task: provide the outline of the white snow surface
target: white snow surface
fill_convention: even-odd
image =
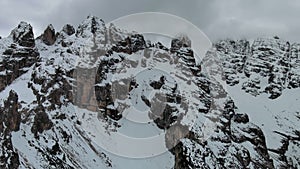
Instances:
[[[242,91],[240,85],[232,86],[227,86],[227,91],[230,95],[239,109],[239,111],[248,114],[249,120],[253,123],[257,125],[262,129],[266,139],[266,144],[269,149],[276,149],[280,148],[281,144],[282,136],[274,132],[275,131],[289,135],[296,136],[294,131],[299,129],[300,127],[299,113],[300,107],[300,89],[293,89],[285,90],[279,98],[273,100],[268,98],[268,94],[262,94],[255,97],[249,94]],[[287,153],[296,157],[299,155],[299,148],[295,147],[294,148],[292,144],[288,149]],[[274,154],[270,153],[271,157],[276,158]]]

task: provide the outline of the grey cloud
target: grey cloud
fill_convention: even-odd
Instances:
[[[233,0],[229,1],[220,1],[215,5],[216,9],[222,14],[213,23],[209,25],[208,29],[203,28],[205,32],[213,39],[220,39],[228,37],[241,38],[255,38],[259,36],[271,36],[278,35],[283,38],[294,41],[300,41],[296,34],[299,34],[300,30],[299,28],[300,24],[297,19],[300,15],[300,1],[294,1],[288,0],[284,1],[268,0],[261,1],[257,0],[250,1]]]
[[[40,1],[30,0],[26,1],[12,0],[2,0],[0,3],[0,35],[7,36],[12,29],[22,20],[31,23],[34,28],[36,36],[40,34],[45,29],[48,24],[52,23],[57,30],[60,30],[65,23],[70,23],[76,26],[89,14],[96,15],[108,22],[122,16],[139,12],[151,12],[156,11],[170,13],[184,18],[195,24],[207,34],[209,38],[213,40],[227,38],[254,38],[260,36],[268,36],[277,35],[288,40],[296,41],[300,41],[298,37],[300,33],[300,22],[297,21],[300,14],[300,1],[287,0],[283,1],[277,0],[253,0],[249,1],[237,0],[192,0],[188,1],[176,0],[125,0],[87,0],[83,1],[77,0],[68,0],[62,1],[58,0],[46,1]]]

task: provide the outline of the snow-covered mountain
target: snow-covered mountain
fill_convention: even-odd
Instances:
[[[14,29],[8,37],[0,39],[0,168],[161,168],[299,168],[300,140],[299,122],[300,74],[300,45],[282,41],[278,37],[257,39],[252,43],[246,40],[225,40],[215,43],[203,58],[200,66],[196,63],[190,40],[183,36],[170,39],[171,47],[159,42],[152,42],[141,34],[120,29],[112,24],[106,25],[103,20],[89,15],[76,29],[67,23],[58,33],[50,24],[41,36],[35,38],[30,24],[22,22]]]

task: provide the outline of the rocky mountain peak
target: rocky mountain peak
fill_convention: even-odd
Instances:
[[[179,34],[172,40],[171,45],[171,50],[175,50],[173,51],[180,49],[182,47],[191,47],[191,41],[189,37],[187,35],[183,34]]]
[[[62,31],[68,35],[70,36],[71,35],[75,33],[75,30],[73,26],[69,24],[65,24],[67,25],[64,25]]]
[[[84,38],[93,35],[101,33],[103,34],[104,30],[106,29],[105,24],[103,20],[95,16],[89,15],[78,27],[76,32],[76,36],[78,37],[80,36]]]
[[[142,49],[144,49],[146,47],[146,43],[143,36],[140,34],[136,34],[129,36],[123,40],[119,41],[117,44],[112,47],[112,50],[118,52],[122,52],[130,54]]]
[[[5,47],[0,50],[0,91],[2,91],[5,87],[9,85],[16,79],[24,73],[28,71],[28,68],[32,66],[38,59],[39,54],[35,46],[35,41],[31,25],[25,22],[21,22],[16,28],[12,30],[10,36],[3,39],[9,43],[5,43]]]
[[[214,46],[218,51],[221,51],[225,53],[233,52],[237,53],[242,54],[248,53],[250,50],[250,46],[251,48],[249,41],[245,39],[237,40],[237,41],[229,39],[225,39],[227,40],[220,40],[220,41],[215,43]]]
[[[46,29],[45,29],[43,34],[41,36],[41,40],[47,45],[52,45],[54,44],[56,40],[56,36],[54,26],[53,28],[52,24],[49,24]]]
[[[18,26],[14,29],[12,31],[10,35],[15,43],[17,43],[21,46],[27,47],[31,47],[35,46],[34,36],[33,32],[32,27],[31,25],[23,21],[21,22],[20,22]]]
[[[259,50],[266,50],[270,49],[275,48],[279,50],[283,50],[284,52],[286,45],[290,42],[285,41],[275,37],[271,38],[268,38],[264,37],[262,38],[258,38],[253,42],[252,46],[254,49],[258,49],[255,47],[259,47]]]
[[[194,53],[192,49],[191,48],[191,43],[192,43],[190,39],[187,35],[183,34],[178,34],[171,42],[171,46],[170,51],[173,53],[177,53],[177,55],[181,58],[187,63],[189,67],[195,67],[196,65],[196,61],[194,57]]]

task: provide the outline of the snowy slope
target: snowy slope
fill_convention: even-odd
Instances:
[[[215,53],[220,59],[224,68],[224,75],[228,85],[226,89],[241,112],[248,114],[250,119],[263,130],[266,139],[266,143],[271,157],[274,161],[275,167],[295,167],[299,166],[299,103],[300,91],[298,87],[300,83],[297,74],[299,58],[297,44],[290,44],[276,37],[272,38],[261,38],[256,40],[251,44],[245,40],[236,41],[228,40],[216,43]]]

